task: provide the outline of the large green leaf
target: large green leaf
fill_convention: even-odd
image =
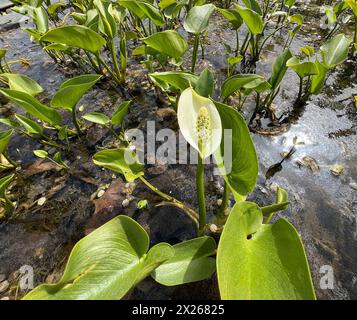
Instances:
[[[290,68],[295,71],[300,78],[304,78],[308,76],[317,75],[319,74],[319,72],[315,64],[315,63],[309,61],[303,62],[301,62],[299,58],[295,57],[292,57],[287,61],[286,66]]]
[[[146,17],[150,19],[156,26],[161,26],[166,23],[165,22],[164,18],[158,9],[156,8],[150,3],[144,1],[128,0],[118,0],[119,4],[126,8],[134,14],[141,20],[142,20]]]
[[[221,118],[223,130],[231,130],[231,138],[226,131],[222,139],[221,146],[215,154],[217,164],[226,182],[232,191],[237,201],[244,200],[249,192],[251,192],[255,187],[258,174],[258,162],[254,144],[244,118],[236,110],[231,107],[221,103],[215,102],[217,108]],[[231,163],[223,162],[224,158],[224,154],[229,159],[227,152],[231,152]]]
[[[316,95],[320,93],[323,88],[324,87],[328,72],[328,68],[326,66],[316,59],[315,64],[317,69],[319,73],[317,75],[313,75],[311,78],[311,80],[310,93]]]
[[[105,115],[105,114],[98,112],[91,112],[83,115],[82,118],[83,118],[88,121],[98,124],[102,125],[106,125],[110,123],[111,122],[110,118]]]
[[[278,57],[274,62],[272,68],[272,73],[269,82],[271,84],[272,90],[276,90],[279,86],[281,82],[285,75],[288,68],[286,65],[287,61],[291,58],[292,58],[292,53],[290,49],[286,49],[282,54],[278,56]]]
[[[36,122],[32,120],[27,117],[17,114],[15,116],[18,121],[22,124],[29,134],[42,134],[43,132],[43,127]]]
[[[217,8],[217,9],[232,25],[234,29],[239,29],[242,24],[243,24],[243,20],[242,18],[236,9],[225,9]]]
[[[152,272],[152,277],[159,283],[168,286],[172,286],[199,281],[210,278],[216,269],[215,264],[215,259],[211,257],[215,252],[216,248],[216,244],[213,238],[205,236],[180,243],[173,246],[175,252],[174,256],[165,262]]]
[[[98,0],[94,0],[93,3],[97,10],[99,14],[100,18],[100,29],[109,39],[113,39],[116,35],[117,33],[117,29],[116,22],[113,16],[110,14],[109,9],[111,6],[111,2],[107,1]]]
[[[103,150],[96,153],[93,158],[93,162],[98,165],[124,175],[127,181],[132,181],[139,177],[143,175],[143,164],[139,163],[136,156],[133,152],[128,149],[122,148],[114,149]]]
[[[238,12],[247,26],[249,30],[252,34],[260,34],[263,32],[264,26],[262,16],[257,13],[251,9],[242,7],[236,4],[234,4]]]
[[[247,8],[248,8],[254,11],[261,16],[263,15],[263,13],[261,7],[257,1],[255,0],[243,0],[243,1]]]
[[[33,96],[35,96],[43,91],[43,89],[38,83],[27,76],[26,75],[16,74],[6,73],[2,73],[0,76],[4,78],[8,81],[8,85],[11,90],[15,90],[27,93]]]
[[[97,33],[89,28],[85,26],[77,25],[73,25],[69,26],[65,26],[56,28],[49,31],[44,35],[40,39],[41,42],[52,42],[65,45],[72,47],[80,48],[94,53],[98,52],[102,46],[106,44],[105,39]]]
[[[264,79],[262,76],[254,74],[239,74],[231,77],[225,80],[222,86],[221,91],[221,95],[224,100],[234,93],[240,90],[246,85],[258,79]]]
[[[184,27],[187,32],[195,34],[199,34],[206,30],[208,26],[210,17],[213,13],[216,7],[212,4],[205,4],[207,5],[197,6],[193,7],[188,13],[184,22]]]
[[[45,122],[47,122],[53,125],[60,125],[62,121],[61,115],[54,109],[42,104],[35,98],[27,93],[19,91],[7,89],[0,89],[0,93],[1,93],[13,102],[17,104],[27,112],[37,118]]]
[[[217,254],[217,270],[220,293],[222,299],[235,299],[244,300],[248,299],[259,300],[282,299],[286,300],[307,299],[315,299],[315,294],[305,253],[300,237],[294,227],[284,219],[280,219],[274,224],[263,224],[263,216],[261,210],[255,203],[242,202],[235,205],[228,218],[219,243]]]
[[[118,105],[116,110],[112,116],[111,121],[112,125],[117,126],[121,125],[123,121],[126,114],[128,113],[131,102],[132,101],[125,101]]]
[[[9,129],[11,130],[1,131],[0,134],[0,154],[4,153],[9,143],[14,131],[13,129]]]
[[[159,32],[152,35],[146,38],[142,39],[144,43],[156,50],[164,54],[179,60],[188,49],[187,41],[177,32],[172,30],[166,30],[168,31]]]
[[[149,246],[149,237],[142,227],[132,219],[126,216],[118,216],[93,232],[78,242],[73,249],[70,256],[64,273],[60,281],[55,284],[40,285],[25,296],[24,300],[87,300],[120,299],[139,282],[147,276],[162,263],[173,256],[174,251],[169,244],[161,243],[148,250]]]
[[[213,75],[210,70],[206,67],[201,73],[198,79],[195,87],[195,91],[200,95],[206,97],[212,97],[214,88],[214,79]]]
[[[55,108],[62,108],[71,111],[76,105],[82,97],[102,76],[95,74],[86,74],[88,75],[83,75],[72,78],[66,81],[61,84],[60,89],[51,100],[51,106]]]
[[[152,73],[149,75],[152,80],[162,89],[166,91],[171,86],[182,91],[186,89],[191,86],[195,86],[198,79],[198,76],[189,73],[173,71],[169,71],[165,72],[160,72]]]
[[[328,68],[332,68],[339,64],[343,63],[346,59],[348,57],[349,47],[352,42],[352,40],[348,38],[343,34],[338,34],[321,47],[321,49],[323,60],[323,64]]]

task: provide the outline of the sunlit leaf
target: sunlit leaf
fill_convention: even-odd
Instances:
[[[173,256],[174,251],[168,243],[160,243],[149,250],[149,238],[146,232],[139,224],[129,217],[121,215],[113,219],[78,242],[74,247],[68,261],[63,276],[57,284],[44,284],[37,287],[25,296],[24,300],[96,300],[111,299],[116,300],[120,299],[136,285],[151,273],[159,265]]]
[[[114,171],[118,173],[123,174],[126,180],[130,182],[136,179],[144,174],[142,170],[144,166],[138,160],[136,156],[133,152],[128,149],[124,148],[120,148],[118,149],[109,149],[100,151],[95,154],[93,158],[93,162],[97,165]]]
[[[95,74],[86,74],[88,75],[83,75],[71,78],[72,79],[67,80],[61,84],[59,90],[51,100],[51,106],[55,108],[62,108],[71,111],[76,105],[83,96],[102,76]]]
[[[204,4],[206,5],[198,6],[194,6],[188,13],[184,22],[184,27],[187,32],[195,34],[199,34],[206,30],[208,26],[210,17],[213,13],[216,7],[212,4]]]
[[[188,50],[188,46],[186,41],[178,32],[171,30],[166,30],[168,31],[159,32],[152,35],[146,38],[142,39],[144,43],[145,43],[154,49],[171,57],[177,59],[181,58],[184,53]]]
[[[222,299],[253,300],[306,300],[315,299],[315,294],[305,253],[300,237],[294,227],[284,219],[279,219],[275,224],[263,224],[263,216],[260,208],[254,203],[242,202],[235,205],[228,218],[219,243],[217,255],[217,270],[220,293]]]
[[[188,241],[182,242],[173,246],[175,253],[173,257],[169,259],[152,272],[152,276],[157,282],[166,286],[172,286],[199,281],[210,278],[216,269],[215,264],[215,259],[211,257],[215,252],[216,248],[216,244],[213,238],[209,237],[202,237],[194,239]]]
[[[85,26],[77,25],[73,25],[69,26],[64,26],[53,29],[49,31],[44,35],[40,39],[41,42],[52,42],[69,46],[79,48],[95,53],[99,51],[101,47],[105,45],[106,43],[105,39],[97,33],[89,28]]]
[[[0,89],[0,93],[1,93],[13,102],[17,104],[27,112],[37,118],[45,122],[47,122],[53,125],[60,125],[62,121],[61,115],[54,109],[42,104],[35,98],[27,93],[19,91],[7,89]]]

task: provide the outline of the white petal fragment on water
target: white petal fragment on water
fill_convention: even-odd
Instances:
[[[182,134],[188,143],[199,152],[202,158],[206,158],[215,152],[220,147],[222,136],[222,126],[220,117],[215,105],[210,99],[198,95],[192,88],[187,88],[181,95],[178,104],[178,121]]]

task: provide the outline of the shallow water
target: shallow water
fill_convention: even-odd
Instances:
[[[310,101],[304,108],[294,113],[293,121],[279,134],[272,136],[253,134],[260,165],[260,174],[257,189],[249,198],[263,205],[272,202],[276,185],[280,185],[288,191],[291,204],[288,210],[278,216],[285,217],[294,224],[301,235],[305,245],[318,297],[322,299],[357,299],[357,231],[356,190],[351,187],[357,182],[356,110],[350,97],[357,93],[356,62],[349,62],[332,73],[324,92]],[[0,295],[16,297],[16,271],[24,264],[35,266],[35,283],[58,279],[72,245],[85,234],[86,230],[99,225],[119,213],[125,213],[135,218],[149,231],[152,244],[162,241],[173,243],[190,238],[195,234],[191,223],[178,209],[164,208],[141,211],[136,209],[134,199],[126,209],[120,204],[127,196],[123,190],[125,184],[111,173],[103,171],[91,164],[90,157],[98,146],[108,146],[112,141],[108,134],[93,127],[89,129],[87,148],[79,148],[71,157],[71,167],[80,173],[69,176],[60,172],[45,172],[26,178],[20,191],[20,204],[25,204],[16,219],[0,224],[0,273],[13,280],[11,290]],[[142,68],[133,58],[128,78],[134,77],[123,97],[104,82],[88,93],[81,103],[86,107],[85,112],[101,111],[110,115],[117,101],[134,97],[134,103],[126,123],[128,127],[146,128],[146,120],[156,120],[158,128],[164,127],[177,128],[175,119],[159,120],[157,109],[165,106],[153,89],[142,90],[148,83]],[[72,67],[56,65],[37,45],[30,42],[27,35],[17,28],[0,34],[0,47],[8,47],[10,57],[21,57],[31,60],[30,67],[20,66],[17,71],[28,75],[39,82],[47,90],[41,97],[48,100],[63,80],[73,72]],[[147,166],[147,176],[153,184],[191,205],[196,206],[194,187],[194,168],[190,166]],[[205,60],[199,62],[198,71],[209,65],[214,67],[218,90],[225,75],[225,55],[223,41],[235,46],[235,35],[221,16],[216,13],[210,25]],[[215,282],[210,281],[177,288],[164,288],[147,279],[132,292],[131,298],[168,298],[183,297],[202,298],[202,293],[209,298],[217,297]],[[310,19],[293,45],[293,51],[306,44],[319,47],[317,9],[312,1],[307,15]],[[292,102],[297,93],[298,78],[291,71],[284,78],[282,93],[275,102],[277,115],[292,109]],[[102,184],[114,184],[117,193],[107,208],[94,215],[95,205],[90,198]],[[37,144],[15,137],[10,154],[16,159],[22,158],[24,167],[36,161],[32,153]],[[281,153],[290,150],[294,136],[305,143],[297,147],[296,153],[283,164],[283,169],[268,180],[264,176],[270,167],[281,160]],[[257,73],[269,75],[272,62],[282,47],[278,44],[269,44],[263,54],[262,62],[257,64]],[[321,269],[324,265],[332,265],[335,278],[334,289],[320,289]],[[313,158],[321,168],[315,174],[307,167],[300,167],[296,162],[306,156]],[[144,198],[158,200],[142,186],[138,186],[133,195],[135,199]],[[50,195],[54,185],[60,187],[43,207],[36,206],[38,197]],[[210,208],[216,203],[216,190],[212,185],[220,182],[216,181],[209,186],[208,199]],[[328,165],[341,164],[345,169],[341,176],[333,176]],[[248,120],[251,115],[253,102],[248,101],[243,113]],[[302,4],[307,2],[299,1],[299,10],[306,12]],[[207,181],[214,179],[208,171]],[[93,178],[90,183],[82,177]]]

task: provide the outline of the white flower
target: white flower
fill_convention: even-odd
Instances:
[[[200,155],[203,159],[210,156],[212,154],[220,147],[222,136],[222,126],[219,114],[213,102],[209,99],[199,95],[191,88],[187,88],[181,95],[178,104],[178,122],[182,133],[187,142],[198,151]]]

